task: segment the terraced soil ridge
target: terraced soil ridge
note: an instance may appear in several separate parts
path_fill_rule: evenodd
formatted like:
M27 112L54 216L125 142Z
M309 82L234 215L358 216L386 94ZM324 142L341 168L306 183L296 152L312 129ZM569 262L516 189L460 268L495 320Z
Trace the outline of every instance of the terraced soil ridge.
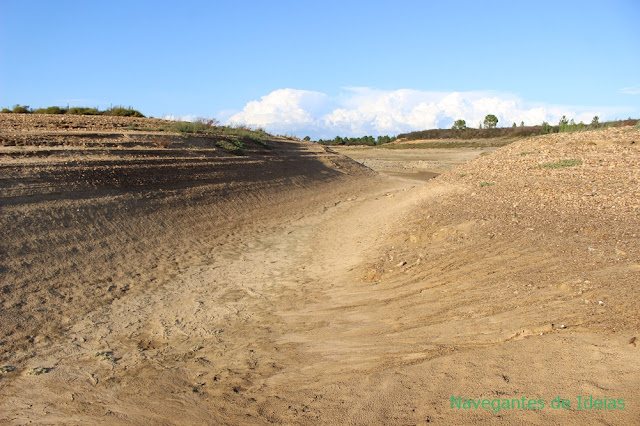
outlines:
M247 229L266 219L274 220L289 208L295 212L298 198L310 199L310 207L320 202L319 191L342 191L358 180L373 177L373 172L344 157L307 142L274 138L258 144L250 139L243 141L242 156L217 145L226 135L182 135L173 133L126 130L133 124L150 127L166 124L163 120L110 117L62 117L2 114L0 118L0 196L2 200L0 256L2 280L2 309L0 313L0 342L4 359L37 341L52 339L85 313L149 283L166 279L164 273L211 248L213 240L226 237L234 229Z

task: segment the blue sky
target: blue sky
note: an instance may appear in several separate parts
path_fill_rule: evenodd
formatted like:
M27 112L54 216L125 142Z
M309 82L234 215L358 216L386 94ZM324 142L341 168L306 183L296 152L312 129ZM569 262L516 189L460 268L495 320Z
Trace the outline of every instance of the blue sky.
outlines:
M636 0L583 1L319 1L108 1L0 1L0 106L9 107L18 103L38 107L54 105L89 106L130 105L153 117L217 117L225 122L253 124L277 133L328 137L337 135L388 134L434 127L449 127L453 119L463 118L474 127L486 113L495 113L501 120L499 125L510 125L514 121L537 125L544 119L554 123L562 114L586 121L596 114L605 119L640 117L640 2Z

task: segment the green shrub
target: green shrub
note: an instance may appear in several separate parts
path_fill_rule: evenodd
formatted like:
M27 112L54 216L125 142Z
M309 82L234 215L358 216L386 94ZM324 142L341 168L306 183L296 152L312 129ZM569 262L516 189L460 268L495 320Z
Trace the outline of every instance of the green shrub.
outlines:
M30 110L29 106L22 106L18 104L14 106L12 112L15 113L31 113L31 108Z
M67 111L67 109L62 108L58 106L50 106L52 107L44 108L40 108L33 111L33 113L38 114L65 114Z
M112 107L104 111L100 111L99 109L83 107L64 108L57 106L52 106L45 108L39 108L34 111L27 106L18 105L14 106L12 110L5 108L1 112L8 113L27 113L50 114L60 114L83 115L103 115L129 117L146 117L140 112L131 107L125 108L120 106Z
M243 147L244 149L244 144L241 140L235 139L231 139L230 142L238 148L242 149Z
M3 108L0 112L1 113L12 113L12 111L11 110L7 108Z
M217 143L219 147L239 155L243 154L244 143L254 143L259 145L266 149L272 149L265 140L271 136L261 128L254 130L246 126L238 126L234 127L220 126L218 120L214 119L201 119L191 122L180 121L167 123L159 129L163 131L176 132L184 134L198 134L219 135L227 137L224 140Z
M467 128L466 121L462 119L458 119L457 121L456 119L452 127L452 130L464 130Z
M205 133L212 134L221 132L223 128L219 126L218 120L214 118L200 118L193 122L183 121L176 121L162 127L162 130L167 131L172 131L182 133Z
M77 115L99 115L102 113L97 109L93 108L81 107L72 107L74 108L70 108L67 112L68 114Z
M142 113L136 110L131 107L125 108L120 106L116 106L104 111L103 115L113 116L130 117L146 117Z
M179 121L181 122L175 122L168 126L170 131L173 131L181 133L205 133L208 128L202 123L198 122L185 122Z
M216 128L214 133L233 136L240 141L256 143L268 149L271 149L266 143L264 139L269 138L271 135L261 128L253 129L247 126L241 125L239 126L231 127L225 126Z
M542 123L541 130L541 134L547 134L554 133L554 127L545 121L545 122Z
M491 129L496 127L499 120L498 119L495 115L491 114L490 114L485 117L485 118L483 123L485 128L487 128Z
M236 155L244 155L242 148L235 143L226 140L222 140L217 142L216 145L221 148L225 150Z

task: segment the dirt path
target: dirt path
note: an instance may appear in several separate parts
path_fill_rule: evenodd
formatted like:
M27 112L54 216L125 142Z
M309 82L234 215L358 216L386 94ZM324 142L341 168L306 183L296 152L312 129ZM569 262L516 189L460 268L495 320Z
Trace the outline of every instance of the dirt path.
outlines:
M489 308L481 303L458 306L465 299L456 288L445 290L436 285L367 280L366 265L375 262L408 212L425 200L452 190L405 179L390 179L376 191L339 200L311 214L263 226L248 233L238 234L217 249L208 263L179 270L177 276L158 290L119 300L74 325L67 341L49 348L30 361L32 366L53 368L48 374L20 377L3 390L3 420L18 423L30 421L146 424L151 423L215 423L236 424L280 422L314 424L453 423L501 419L515 423L599 418L616 424L638 413L637 407L611 411L521 410L451 410L451 395L466 398L544 398L548 405L558 394L575 401L578 392L600 396L611 395L638 400L636 350L620 338L586 334L547 334L552 328L539 325L536 313L464 315ZM460 269L458 288L487 270ZM401 268L405 259L384 257ZM492 262L501 258L497 247ZM442 302L446 290L451 300Z
M177 276L161 288L121 299L91 314L73 326L65 342L50 346L31 359L28 368L44 367L51 370L45 375L19 377L3 391L2 411L5 419L20 422L45 418L50 421L69 419L110 423L118 419L128 422L168 421L180 418L194 421L241 421L244 411L257 417L266 416L263 406L270 406L279 391L270 387L269 381L283 373L295 376L302 359L296 342L287 336L308 330L309 325L295 320L305 306L331 300L334 289L344 284L344 277L365 259L364 247L373 248L387 222L416 198L406 196L415 187L407 180L390 180L376 192L336 201L317 212L282 223L269 223L234 236L216 249L207 263L177 271ZM290 410L276 403L274 419L288 418Z

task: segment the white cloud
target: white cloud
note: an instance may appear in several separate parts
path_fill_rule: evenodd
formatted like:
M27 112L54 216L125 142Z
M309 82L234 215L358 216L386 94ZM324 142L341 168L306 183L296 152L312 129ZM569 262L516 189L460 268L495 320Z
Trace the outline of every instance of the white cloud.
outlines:
M630 87L625 87L621 89L620 88L620 92L623 94L632 95L640 95L640 86L632 86Z
M318 117L322 116L328 103L328 98L324 93L304 90L280 89L274 91L267 95L262 97L260 101L252 101L246 104L242 112L233 115L227 120L227 124L246 124L267 129L269 131L282 134L289 133L306 128L315 128Z
M540 124L544 121L555 124L564 115L577 121L590 122L594 115L599 115L601 120L606 118L608 109L572 106L530 104L511 94L485 91L455 92L434 92L405 89L387 91L360 87L345 88L338 96L331 97L323 93L305 90L285 89L276 90L258 100L247 103L243 110L233 115L227 120L227 124L246 124L259 127L276 134L295 134L299 136L309 135L314 138L332 138L336 136L390 135L417 130L450 127L455 119L464 119L469 127L477 127L487 114L494 114L499 118L499 126L509 126L513 123Z
M169 115L165 115L162 117L164 120L177 121L181 121L192 122L196 120L201 117L193 114L180 115L176 115L170 114Z

